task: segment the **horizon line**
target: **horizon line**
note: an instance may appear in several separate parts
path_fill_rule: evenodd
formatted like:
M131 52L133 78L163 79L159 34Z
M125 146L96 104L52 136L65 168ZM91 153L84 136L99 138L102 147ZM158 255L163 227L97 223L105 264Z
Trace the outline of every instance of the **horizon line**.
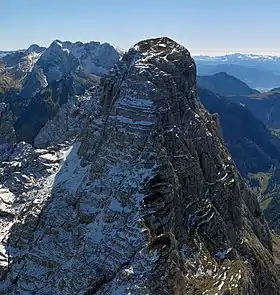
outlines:
M280 51L266 51L262 52L250 51L238 51L240 50L234 51L220 51L212 52L215 50L208 51L207 49L205 50L193 50L189 49L189 47L182 44L191 54L193 56L198 57L202 56L209 57L215 57L239 54L244 55L252 55L259 56L272 57L277 56L275 57L280 57ZM27 50L29 47L25 48L11 49L1 49L0 47L0 52L7 52L11 51L11 52ZM110 42L106 42L96 41L97 42L104 43L108 43L115 47L118 51L118 49L124 51L122 52L126 52L130 47L128 49L124 49L124 48L115 44L111 44ZM41 46L39 47L44 47L48 48L49 47L51 43L50 42L49 46L44 45L40 45L36 43L31 43L30 46L35 44ZM85 43L92 42L90 41L81 41L79 42ZM71 43L75 43L79 41L70 41ZM54 41L57 40L56 38Z
M228 51L224 52L208 53L207 51L201 52L193 52L190 50L189 50L192 56L198 56L196 57L202 56L217 57L221 56L234 55L239 55L237 54L244 55L263 56L270 57L275 56L280 57L280 52L272 52L274 51L268 52L264 52L242 51Z

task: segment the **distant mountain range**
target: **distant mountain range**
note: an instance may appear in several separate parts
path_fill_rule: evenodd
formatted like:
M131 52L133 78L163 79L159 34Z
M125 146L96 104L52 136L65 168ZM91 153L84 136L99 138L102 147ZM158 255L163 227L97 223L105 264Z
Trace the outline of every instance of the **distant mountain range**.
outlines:
M274 166L277 166L280 161L280 140L267 127L268 123L265 119L266 109L272 106L271 99L256 99L256 97L266 97L270 93L261 93L251 88L243 82L236 78L225 73L220 73L210 76L197 76L198 92L201 101L211 114L218 113L224 138L231 153L240 172L245 176L250 173L267 172ZM274 110L280 110L280 105Z
M270 64L272 67L275 62L280 64L280 56L264 55L237 53L232 53L234 54L229 54L217 56L203 56L205 55L194 56L196 62L201 61L211 62L226 63L239 64L243 65L252 66L256 65L256 63Z
M279 87L263 93L261 93L251 88L243 82L236 78L225 73L220 73L209 76L198 76L198 85L203 88L205 88L215 93L220 95L225 96L232 101L236 103L246 107L251 110L255 117L260 119L268 128L279 130L280 128L280 118L279 114L280 108L280 89Z
M79 42L73 43L54 40L48 48L42 47L35 44L31 45L28 49L3 54L0 60L0 101L10 104L10 107L13 112L15 120L14 126L18 139L31 143L39 131L45 124L49 120L59 111L59 107L66 102L71 97L82 94L88 89L98 84L100 78L110 70L119 59L121 54L119 50L107 43L92 42L86 43Z
M20 89L19 96L25 98L33 96L49 84L60 80L64 77L73 77L75 81L82 79L90 75L99 77L105 74L115 63L119 59L120 53L112 46L107 43L101 44L98 42L91 42L83 44L82 42L72 43L68 41L64 42L55 39L48 48L41 47L35 44L32 45L26 50L17 51L10 54L7 54L0 59L1 75L13 78L17 83Z
M225 73L219 73L214 75L204 76L198 76L198 85L203 88L207 89L219 95L225 96L232 101L245 107L251 110L255 117L260 119L268 128L279 130L280 128L280 118L279 114L280 106L280 88L278 87L266 92L261 93L251 88L242 81L236 78Z
M271 133L262 121L256 118L249 109L233 102L223 96L214 93L206 89L198 87L198 94L202 103L209 112L213 114L218 113L223 137L240 173L246 177L249 173L268 172L273 166L277 166L280 161L280 139Z
M0 51L0 58L5 56L6 55L10 54L16 51Z
M209 56L195 56L194 58L196 62L198 73L198 75L212 75L221 72L225 72L241 80L247 84L252 88L259 89L264 89L268 90L272 88L279 87L280 83L280 57L276 56L267 56L248 54L239 54L235 54L220 56L211 57Z
M267 91L280 85L280 56L270 56L251 54L245 54L235 53L235 54L216 56L194 56L197 68L198 75L211 75L222 72L225 72L243 81L252 88L262 91ZM65 51L70 50L73 55L77 58L80 54L85 55L78 48L81 44L81 42L72 43L70 42L61 42L58 40L49 47L53 47L56 44L62 44ZM23 52L33 53L35 48L37 53L41 53L37 50L45 50L46 48L35 45L31 45L28 50L6 51L0 51L0 57L9 56L13 53L18 55L19 58ZM96 71L98 67L93 70L92 65L88 64L89 60L84 56L83 60L85 68L90 71ZM121 55L124 52L116 48L117 53ZM90 45L86 45L87 50L89 50ZM97 43L95 42L91 42L88 44ZM31 59L36 57L34 55Z

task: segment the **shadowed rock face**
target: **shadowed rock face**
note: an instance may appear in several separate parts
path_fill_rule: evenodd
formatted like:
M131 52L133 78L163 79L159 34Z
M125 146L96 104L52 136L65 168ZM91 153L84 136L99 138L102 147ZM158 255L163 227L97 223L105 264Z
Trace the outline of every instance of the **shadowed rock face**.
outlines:
M280 91L274 90L276 91L271 91L263 93L257 95L247 96L234 96L230 98L233 102L242 104L246 106L253 113L255 117L261 120L269 128L278 130L280 127L279 113L280 107L279 101L280 97Z
M158 38L139 42L124 55L122 59L101 82L89 105L91 112L77 142L67 149L61 145L52 151L53 157L43 150L33 163L42 165L35 187L27 189L20 205L15 201L3 209L13 213L3 224L1 231L5 237L2 242L0 271L3 280L0 289L5 294L197 294L279 294L279 284L273 264L271 237L255 197L250 194L237 172L220 136L217 119L208 114L198 101L196 91L196 71L194 62L187 50L168 38ZM6 193L20 198L22 187L6 182Z
M280 159L280 155L279 151L280 143L279 139L271 133L269 129L246 108L229 100L225 97L217 95L206 89L198 88L198 94L200 99L206 109L213 114L218 113L221 124L223 137L226 143L227 147L233 158L240 173L245 177L250 173L267 172L273 167L277 166Z
M15 131L13 127L13 119L11 111L9 109L8 105L4 103L0 103L0 144L7 143L11 143L15 141Z

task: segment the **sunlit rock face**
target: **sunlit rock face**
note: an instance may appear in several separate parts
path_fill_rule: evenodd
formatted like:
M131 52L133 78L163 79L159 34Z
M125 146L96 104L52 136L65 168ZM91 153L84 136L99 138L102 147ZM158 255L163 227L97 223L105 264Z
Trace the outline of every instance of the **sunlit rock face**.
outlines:
M120 58L120 54L114 47L107 43L94 42L84 43L80 42L72 43L68 41L63 42L56 40L51 43L51 45L38 55L38 57L32 68L24 86L20 94L23 97L28 97L33 96L48 85L67 77L71 77L75 80L76 84L82 83L82 79L92 80L92 75L95 76L100 77L107 73Z
M197 294L278 294L279 286L273 263L271 237L255 197L251 195L237 172L220 136L217 118L209 115L197 100L195 63L187 50L169 38L158 38L139 42L127 52L100 84L90 98L82 102L87 104L86 110L68 103L34 140L41 149L25 144L17 145L2 164L4 178L2 188L5 200L1 215L0 273L1 277L0 293L9 294ZM67 114L73 114L70 131L63 122ZM59 141L59 133L63 139L62 130L69 131L69 137ZM73 143L74 134L71 130L77 130L78 137ZM51 132L50 141L45 140Z

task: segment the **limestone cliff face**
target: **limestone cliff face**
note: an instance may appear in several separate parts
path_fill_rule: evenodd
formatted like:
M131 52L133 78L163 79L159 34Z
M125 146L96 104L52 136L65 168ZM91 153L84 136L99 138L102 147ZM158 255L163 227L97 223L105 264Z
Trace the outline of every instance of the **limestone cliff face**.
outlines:
M25 192L25 199L7 182L3 184L7 190L22 202L10 202L9 210L13 210L13 216L6 220L2 230L5 234L1 247L1 269L2 281L0 289L4 294L186 294L194 295L235 294L279 294L279 282L275 273L270 234L255 197L251 195L237 172L220 136L217 120L208 114L198 101L196 91L196 71L194 62L187 50L168 38L158 38L140 42L128 51L110 73L101 80L101 84L94 94L89 105L91 111L77 141L70 147L59 145L55 136L56 147L31 151L37 158L34 162L44 166L35 174L37 184ZM36 140L44 146L46 131ZM26 173L29 180L32 173Z

